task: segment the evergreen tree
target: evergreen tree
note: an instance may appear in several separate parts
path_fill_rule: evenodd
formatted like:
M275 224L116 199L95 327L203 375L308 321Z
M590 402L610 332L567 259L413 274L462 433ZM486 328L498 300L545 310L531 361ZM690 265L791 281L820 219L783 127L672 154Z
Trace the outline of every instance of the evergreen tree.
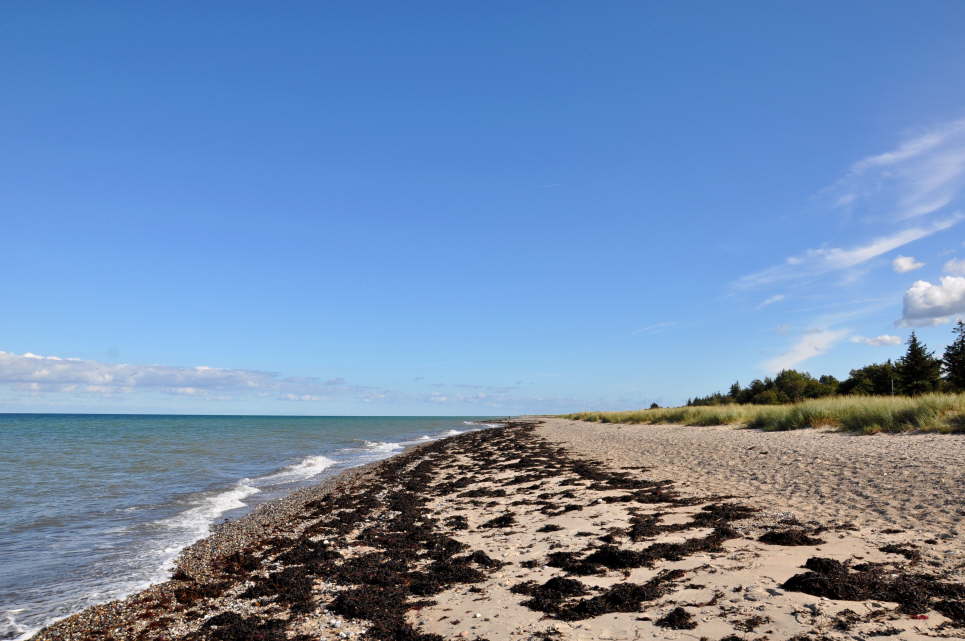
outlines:
M731 385L728 395L736 403L740 397L742 390L739 382L736 382Z
M952 332L958 336L951 344L946 347L942 361L946 379L954 391L965 391L965 322L959 319Z
M942 362L933 355L917 337L913 331L908 341L908 347L905 355L899 361L896 366L901 393L909 395L916 395L931 392L937 390L941 383L941 368Z

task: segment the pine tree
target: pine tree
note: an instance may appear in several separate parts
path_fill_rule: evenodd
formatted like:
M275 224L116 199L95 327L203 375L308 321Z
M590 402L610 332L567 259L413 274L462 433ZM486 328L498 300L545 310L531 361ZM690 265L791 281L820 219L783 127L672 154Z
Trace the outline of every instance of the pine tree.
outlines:
M954 390L959 391L965 391L965 322L959 319L952 332L958 336L951 344L946 347L943 356L942 363L946 379Z
M935 357L916 336L913 331L908 341L908 347L906 353L899 361L896 366L901 393L909 395L916 395L931 392L937 390L941 381L941 360Z

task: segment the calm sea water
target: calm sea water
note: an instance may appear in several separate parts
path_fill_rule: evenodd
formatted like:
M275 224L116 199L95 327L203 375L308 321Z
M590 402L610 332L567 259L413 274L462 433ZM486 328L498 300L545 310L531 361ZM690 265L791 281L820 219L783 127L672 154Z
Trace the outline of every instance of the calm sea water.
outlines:
M484 417L292 417L0 414L0 639L23 639L47 623L94 604L123 596L168 577L173 560L182 548L207 534L212 523L241 516L259 503L279 497L350 467L390 456L411 444L486 426Z

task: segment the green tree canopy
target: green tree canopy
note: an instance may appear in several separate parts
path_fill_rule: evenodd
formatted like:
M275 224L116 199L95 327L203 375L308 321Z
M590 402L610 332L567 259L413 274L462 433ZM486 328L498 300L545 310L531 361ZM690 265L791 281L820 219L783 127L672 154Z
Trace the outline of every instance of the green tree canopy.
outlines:
M872 364L861 368L850 370L849 378L839 384L838 392L842 394L887 395L892 394L893 386L898 387L896 369L892 361L888 360L886 363Z
M902 394L917 395L935 391L941 386L941 361L921 343L913 331L907 343L908 347L905 354L897 364L897 373Z
M965 322L958 320L952 332L957 335L955 340L947 346L943 354L942 363L946 378L950 386L957 391L965 391Z

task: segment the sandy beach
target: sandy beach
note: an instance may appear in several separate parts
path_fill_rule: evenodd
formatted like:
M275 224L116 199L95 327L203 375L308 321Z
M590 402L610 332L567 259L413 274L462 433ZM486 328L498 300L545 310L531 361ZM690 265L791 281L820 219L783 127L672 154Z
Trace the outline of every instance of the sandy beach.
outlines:
M965 438L961 435L883 435L859 437L817 430L771 433L725 427L620 426L535 417L430 443L271 504L223 528L185 551L171 580L121 601L89 609L43 630L35 639L267 639L421 639L644 639L773 640L965 638L965 557L961 526L965 513Z

